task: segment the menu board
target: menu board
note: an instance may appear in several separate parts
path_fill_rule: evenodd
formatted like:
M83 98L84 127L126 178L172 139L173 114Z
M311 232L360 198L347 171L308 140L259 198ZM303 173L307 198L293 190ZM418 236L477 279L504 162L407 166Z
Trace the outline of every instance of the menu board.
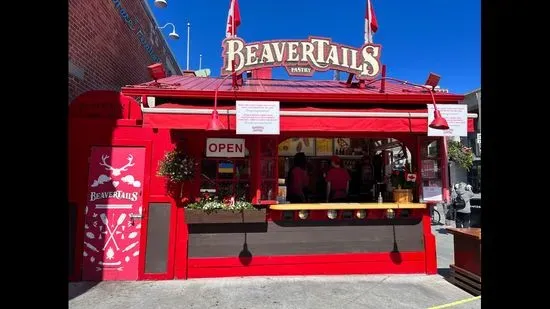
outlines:
M279 156L293 156L299 152L303 152L307 156L315 156L315 138L289 138L279 144L278 148Z
M321 138L316 138L315 144L316 146L316 156L331 156L333 153L333 139Z

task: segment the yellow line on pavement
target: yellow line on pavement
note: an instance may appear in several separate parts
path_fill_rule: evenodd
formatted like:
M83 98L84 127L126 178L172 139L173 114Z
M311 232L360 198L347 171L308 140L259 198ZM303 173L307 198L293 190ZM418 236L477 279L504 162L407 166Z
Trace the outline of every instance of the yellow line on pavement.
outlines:
M475 300L482 298L480 297L482 296L478 296L474 297L457 301L447 304L437 306L428 308L429 309L437 309L446 308L461 304Z

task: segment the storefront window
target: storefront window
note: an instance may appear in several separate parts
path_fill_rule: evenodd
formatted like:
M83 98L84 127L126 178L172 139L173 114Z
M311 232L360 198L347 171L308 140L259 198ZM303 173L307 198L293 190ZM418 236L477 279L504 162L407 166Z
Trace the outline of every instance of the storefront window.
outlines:
M202 160L201 171L201 191L213 193L221 197L232 196L249 198L250 194L250 159L248 155L248 151L246 151L247 155L243 158L206 158Z
M421 149L421 175L422 181L423 201L428 202L439 202L443 200L443 193L442 168L441 146L439 140L439 139L430 138L422 140L420 145Z

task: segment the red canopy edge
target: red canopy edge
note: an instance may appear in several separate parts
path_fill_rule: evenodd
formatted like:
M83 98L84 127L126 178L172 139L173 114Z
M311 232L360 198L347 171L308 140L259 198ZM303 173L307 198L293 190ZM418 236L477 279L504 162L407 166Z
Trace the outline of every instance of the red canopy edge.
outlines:
M393 110L386 112L364 109L365 116L354 117L344 116L319 116L314 112L310 115L305 111L301 111L300 115L284 115L284 112L296 112L296 109L288 110L283 109L280 118L280 132L389 132L412 133L427 133L428 122L427 117L427 110L407 111L399 111ZM155 108L145 108L143 119L145 126L157 128L199 130L205 130L211 118L212 109L197 109L191 113L189 109L182 109L182 112L174 111L170 113L162 112ZM221 121L227 130L236 130L236 117L233 112L219 109ZM468 118L468 132L474 132L474 119ZM325 112L330 113L335 111L327 109L316 109L316 112Z

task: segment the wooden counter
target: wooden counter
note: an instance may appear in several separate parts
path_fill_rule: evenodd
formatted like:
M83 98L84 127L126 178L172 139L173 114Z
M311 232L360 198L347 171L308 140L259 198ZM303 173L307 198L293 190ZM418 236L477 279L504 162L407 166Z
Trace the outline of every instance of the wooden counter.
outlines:
M420 203L351 203L301 203L297 204L274 204L269 206L270 209L275 210L285 211L290 210L328 210L332 209L341 210L374 209L422 209L426 208L426 204Z
M451 273L451 279L454 284L475 295L481 295L481 228L447 228L447 231L454 235L454 264L450 265Z

